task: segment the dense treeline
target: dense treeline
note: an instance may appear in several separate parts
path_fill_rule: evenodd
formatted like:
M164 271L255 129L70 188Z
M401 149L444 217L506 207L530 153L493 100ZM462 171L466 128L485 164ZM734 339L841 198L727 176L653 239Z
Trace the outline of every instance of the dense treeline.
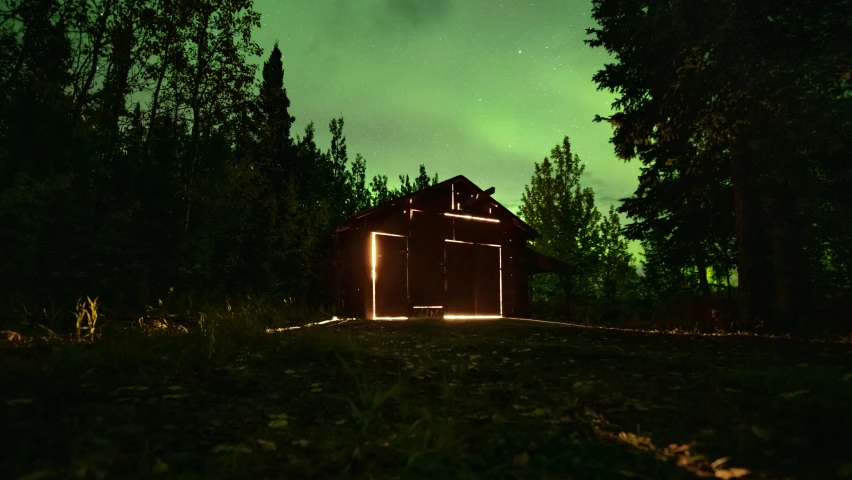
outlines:
M589 29L591 46L604 48L617 59L595 75L594 82L617 95L612 116L597 119L613 124L615 152L624 160L638 158L643 164L639 187L619 208L633 221L625 230L630 237L642 241L646 251L645 284L653 286L655 297L665 299L684 292L709 296L712 282L728 284L734 276L739 300L738 324L743 327L765 326L771 330L814 329L819 318L840 321L848 334L848 302L852 283L852 170L848 162L852 144L852 2L841 0L822 2L782 1L778 2L593 0L593 15L600 27Z
M308 299L336 222L358 210L435 182L422 165L417 179L400 176L402 186L390 189L386 176L378 176L368 185L364 157L348 158L343 118L330 121L331 144L326 151L317 146L312 122L301 135L293 135L281 52L276 44L262 66L262 82L257 82L254 62L263 52L250 35L261 19L249 0L97 0L91 1L9 0L0 12L0 250L0 281L3 296L19 303L49 299L61 305L80 295L101 295L113 305L144 305L172 287L201 297L219 294L273 294L277 298Z
M398 187L390 187L387 175L366 176L366 158L348 155L343 117L330 120L331 143L326 149L316 144L314 123L295 135L279 45L266 56L251 35L261 19L250 0L7 0L0 11L0 281L7 301L64 304L82 295L101 295L113 305L146 305L171 288L195 297L253 294L320 305L334 300L317 280L327 272L331 234L339 221L355 212L436 183L422 164L416 178L400 174ZM621 159L642 161L638 189L617 208L632 222L622 228L615 209L603 214L595 207L594 192L579 185L584 167L566 139L538 164L522 198L520 215L542 234L532 247L559 260L561 271L531 279L531 300L539 314L578 321L617 322L671 315L721 328L815 329L821 320L849 317L852 276L852 170L846 161L852 146L852 49L852 6L849 1L762 3L594 0L590 46L608 50L616 58L593 77L599 88L616 93L613 115L596 119L613 124L615 151ZM632 263L626 240L640 240L645 254L640 266ZM255 62L264 59L259 78Z

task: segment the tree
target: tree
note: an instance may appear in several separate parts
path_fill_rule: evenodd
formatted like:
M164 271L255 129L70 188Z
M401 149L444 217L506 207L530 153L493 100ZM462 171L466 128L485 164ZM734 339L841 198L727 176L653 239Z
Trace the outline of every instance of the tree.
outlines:
M598 297L607 308L612 309L625 298L628 290L636 287L635 281L636 271L631 263L632 257L628 250L628 243L626 238L622 236L620 220L613 206L611 206L609 212L602 220L600 224L600 257L596 288Z
M546 157L541 163L537 163L530 184L526 186L522 195L519 213L526 223L539 232L540 237L531 243L532 248L568 264L567 270L559 273L560 281L567 302L566 315L569 321L574 318L572 305L581 297L588 298L593 295L594 279L600 256L600 226L601 216L594 204L594 194L591 188L581 188L580 179L585 167L577 155L572 155L569 139L566 137L552 149L550 158Z
M396 191L395 197L399 197L407 195L423 189L435 184L438 183L438 176L437 171L431 179L426 171L424 163L419 166L419 173L413 182L407 174L403 175L399 175L400 186Z
M371 193L366 183L366 161L360 153L357 153L355 158L348 173L347 189L350 193L347 208L347 212L353 214L371 206Z
M371 200L372 205L379 205L390 201L395 198L393 191L388 188L388 176L379 174L374 176L370 184Z
M197 182L208 166L202 163L205 151L209 146L215 130L222 128L233 111L250 97L249 89L253 83L255 67L246 61L245 55L259 56L262 50L251 38L251 29L260 26L260 15L253 10L251 3L241 0L226 0L215 3L204 0L196 2L188 0L185 6L191 9L185 32L180 36L186 40L178 54L181 60L170 79L176 106L180 112L185 110L190 128L187 150L180 174L184 189L183 225L180 245L183 254L191 240L191 214L196 203L206 201L200 196L205 189ZM183 262L178 269L182 274L191 272L192 266Z
M419 168L419 173L417 177L414 182L413 186L415 191L421 190L429 187L432 183L430 178L425 169L425 165L421 164Z
M589 29L591 47L605 47L617 60L593 76L599 87L618 94L613 115L604 119L616 127L613 139L618 156L626 160L638 156L646 166L663 166L679 156L682 160L681 172L722 169L731 186L736 235L741 321L751 324L765 321L779 329L802 317L811 286L806 244L808 235L816 234L806 216L812 205L839 202L829 189L820 189L815 199L813 193L825 171L836 169L837 152L851 144L842 129L850 124L848 85L852 53L836 41L849 33L852 4L843 0L816 4L805 2L676 2L642 4L629 0L593 0L593 16L601 27ZM713 155L687 155L691 145L706 145ZM693 198L689 182L681 183L681 196ZM728 206L714 205L719 213Z
M290 136L290 130L295 117L291 116L288 111L290 104L284 85L284 71L281 52L276 41L268 60L263 64L262 77L262 82L257 102L260 128L260 143L261 147L259 164L268 164L267 168L278 172L275 177L278 183L283 184L289 175L294 175L297 180L305 177L304 172L294 170L293 141Z

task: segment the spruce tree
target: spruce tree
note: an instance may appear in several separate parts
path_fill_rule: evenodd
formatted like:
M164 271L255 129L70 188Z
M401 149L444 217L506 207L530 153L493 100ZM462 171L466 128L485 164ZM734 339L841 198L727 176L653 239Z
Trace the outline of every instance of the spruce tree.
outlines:
M262 71L262 82L258 99L258 108L261 119L260 123L261 129L261 156L263 160L281 171L282 175L279 180L283 181L287 175L295 175L299 180L303 179L305 172L295 169L293 150L293 144L290 134L291 127L295 119L288 111L290 104L284 85L284 71L281 51L276 41L269 57L264 63Z

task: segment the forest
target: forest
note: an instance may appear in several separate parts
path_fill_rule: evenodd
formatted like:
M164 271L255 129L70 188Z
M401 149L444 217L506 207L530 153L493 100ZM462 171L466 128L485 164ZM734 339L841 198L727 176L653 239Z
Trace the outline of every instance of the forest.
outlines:
M275 44L263 63L260 83L251 61L263 51L250 37L260 18L248 1L219 2L201 7L195 2L145 2L125 1L85 2L24 1L11 3L2 20L2 123L0 244L5 252L0 267L6 300L37 312L89 295L118 310L144 307L171 291L203 301L228 295L283 298L316 308L334 309L316 293L316 273L337 223L355 212L429 185L438 178L427 176L423 165L417 178L400 175L400 186L389 188L387 175L376 175L367 186L366 161L359 153L350 161L341 116L327 124L333 136L329 149L317 147L313 122L299 136L292 133L281 51Z
M0 452L0 476L12 478L282 478L838 478L852 476L849 459L852 401L852 166L852 4L849 0L776 2L592 0L584 44L604 59L589 84L614 96L613 106L588 120L612 126L611 144L618 160L640 165L635 191L610 206L599 202L571 141L583 133L568 129L528 165L516 214L540 235L528 245L566 268L530 277L531 318L475 323L426 319L400 323L341 318L337 291L328 281L335 228L358 212L434 185L451 172L430 171L420 159L405 159L413 168L367 176L369 154L348 152L343 115L328 120L329 145L319 145L314 121L296 132L288 90L287 44L260 45L254 38L262 17L252 0L3 0L0 4L0 386Z
M2 104L0 108L0 232L2 295L23 316L48 316L85 297L100 298L102 307L131 316L170 293L186 305L225 297L286 300L307 310L335 313L334 295L321 279L332 233L341 221L358 211L436 183L438 174L400 175L396 188L381 173L367 181L365 156L348 157L343 117L330 120L331 145L317 146L313 122L301 133L293 132L281 50L276 43L267 55L251 37L261 18L250 2L134 1L71 2L14 0L2 11ZM517 213L543 235L532 247L571 265L570 273L533 277L531 294L536 316L585 323L730 331L751 330L843 333L837 318L849 315L852 277L850 170L844 161L849 150L850 102L848 49L839 41L849 25L825 8L761 6L734 12L746 22L752 13L774 19L759 30L695 18L674 9L634 11L631 22L620 22L623 2L594 2L595 27L586 43L615 55L619 62L606 65L593 79L598 88L619 94L612 114L595 118L614 127L613 145L620 159L642 163L638 189L607 212L598 211L592 189L580 183L584 168L566 136L533 171ZM783 22L798 22L807 10L816 33L805 35ZM626 240L641 241L642 255L631 259ZM682 21L689 25L661 33L652 26ZM708 9L712 18L728 18L731 6ZM252 62L262 57L260 76Z

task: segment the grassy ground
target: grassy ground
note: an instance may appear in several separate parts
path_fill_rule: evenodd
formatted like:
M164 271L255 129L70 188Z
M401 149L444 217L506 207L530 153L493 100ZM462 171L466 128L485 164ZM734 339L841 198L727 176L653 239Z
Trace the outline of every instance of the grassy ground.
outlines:
M222 329L180 334L150 333L114 329L93 344L66 342L0 349L0 478L44 478L590 478L837 478L852 475L852 345L737 336L713 337L632 332L507 321L451 322L426 321L384 322L354 321L268 334Z

